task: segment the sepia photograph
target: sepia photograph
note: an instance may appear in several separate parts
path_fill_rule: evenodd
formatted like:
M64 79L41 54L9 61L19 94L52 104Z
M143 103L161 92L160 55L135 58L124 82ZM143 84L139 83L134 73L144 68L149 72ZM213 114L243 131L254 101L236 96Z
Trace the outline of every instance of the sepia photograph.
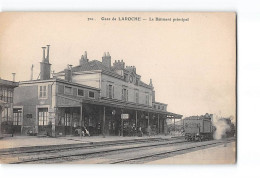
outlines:
M231 12L0 12L0 164L143 164L148 165L157 164L236 164L237 159L237 20L237 13Z

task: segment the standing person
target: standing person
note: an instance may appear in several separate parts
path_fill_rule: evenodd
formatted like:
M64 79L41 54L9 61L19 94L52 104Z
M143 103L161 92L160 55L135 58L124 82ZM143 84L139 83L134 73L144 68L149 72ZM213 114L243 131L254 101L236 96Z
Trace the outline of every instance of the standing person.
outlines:
M98 135L101 134L101 124L99 122L97 127L98 131Z
M139 136L142 137L143 135L142 128L140 126L138 130L139 130Z
M151 129L150 124L147 128L148 135L150 138L151 134Z
M84 127L85 134L89 136L90 138L90 134L86 127Z
M132 129L132 136L135 136L136 134L136 129L135 124L133 124Z
M81 130L82 136L85 137L85 130Z

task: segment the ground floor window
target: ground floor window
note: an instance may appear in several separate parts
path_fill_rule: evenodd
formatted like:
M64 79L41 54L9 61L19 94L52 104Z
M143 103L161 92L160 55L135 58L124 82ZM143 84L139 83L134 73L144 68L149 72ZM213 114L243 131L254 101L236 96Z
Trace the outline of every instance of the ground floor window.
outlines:
M39 124L40 126L44 126L49 124L48 109L49 108L38 108L38 114Z
M64 123L65 121L65 126L71 126L70 119L70 113L65 113L65 119Z
M80 126L79 119L80 121L80 115L77 113L73 112L72 114L72 118L73 124L72 122L73 125L71 126L76 127Z
M20 108L18 109L13 109L13 125L21 125L22 119L22 109Z

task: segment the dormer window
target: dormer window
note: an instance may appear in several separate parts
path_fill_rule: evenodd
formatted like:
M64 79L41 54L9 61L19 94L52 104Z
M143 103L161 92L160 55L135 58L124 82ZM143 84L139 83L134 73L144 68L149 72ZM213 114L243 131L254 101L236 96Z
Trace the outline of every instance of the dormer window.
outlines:
M133 81L133 76L131 74L129 77L129 82L132 83Z
M137 78L136 77L135 84L136 85L138 86L139 84L139 79Z
M129 81L128 76L128 74L124 74L124 81L128 82Z

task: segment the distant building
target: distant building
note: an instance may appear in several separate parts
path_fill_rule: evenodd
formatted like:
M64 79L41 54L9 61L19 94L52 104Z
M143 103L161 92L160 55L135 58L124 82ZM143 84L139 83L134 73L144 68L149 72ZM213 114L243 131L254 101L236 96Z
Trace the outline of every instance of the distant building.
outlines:
M18 120L16 115L13 115L13 96L14 88L18 87L18 83L17 82L0 79L0 126L0 132L1 134L6 133L15 132L15 131L11 131L11 126L14 125L14 130L16 130L19 134L19 131L17 131L17 126L21 125Z
M89 103L94 103L98 101L99 97L99 89L59 79L52 78L54 79L42 80L37 80L21 82L19 86L15 91L14 102L15 100L14 113L21 110L21 123L23 124L21 128L22 134L26 134L30 131L42 135L69 135L73 134L72 128L79 126L80 122L80 111L82 106L86 107L82 102Z
M63 71L53 74L53 78L50 78L49 47L47 45L47 55L45 58L45 48L43 48L43 58L41 64L41 74L39 80L35 80L20 82L19 87L15 91L15 110L22 111L23 120L22 125L22 133L25 134L29 131L33 131L38 134L45 134L55 136L74 135L75 129L81 126L85 126L90 131L91 135L120 135L133 134L132 130L141 127L144 132L149 125L157 135L159 133L164 133L165 123L167 116L174 118L181 118L182 116L167 111L167 104L161 103L155 101L155 92L151 79L149 85L141 81L141 76L137 74L135 66L125 66L125 62L117 60L111 66L111 57L108 52L103 54L102 61L94 60L88 60L86 51L79 61L79 65L74 67L68 65Z

